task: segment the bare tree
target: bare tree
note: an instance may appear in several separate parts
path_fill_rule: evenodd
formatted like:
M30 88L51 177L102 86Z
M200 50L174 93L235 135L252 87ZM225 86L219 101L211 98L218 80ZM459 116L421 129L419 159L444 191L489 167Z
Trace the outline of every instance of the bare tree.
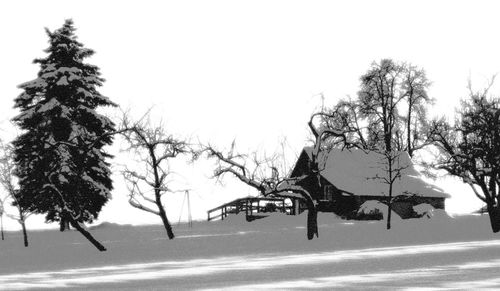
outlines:
M368 118L370 127L378 130L369 131L373 133L370 137L372 149L385 156L386 165L385 170L387 175L383 181L388 184L388 197L387 202L388 206L387 229L391 229L391 221L393 186L395 181L400 174L401 169L396 166L397 154L394 149L395 145L395 141L394 136L398 129L398 106L404 99L407 93L403 90L400 90L400 85L402 81L404 70L403 66L392 61L384 58L380 63L373 63L371 68L366 74L361 77L361 91L358 93L361 110ZM381 131L377 128L381 125Z
M388 189L388 198L387 196L388 209L386 226L387 230L391 228L392 203L401 196L394 197L393 193L394 185L397 180L401 179L403 171L411 165L403 162L402 153L399 151L387 151L383 152L375 151L380 157L379 166L384 174L385 175L377 175L373 177L366 177L369 179L377 180L382 183L387 185Z
M307 236L309 240L318 235L317 214L317 206L318 202L304 186L306 181L312 181L316 183L321 187L320 171L324 165L320 157L320 152L328 145L327 141L332 138L341 138L347 145L347 139L344 132L318 126L314 124L316 117L324 117L329 114L320 112L312 115L308 123L308 125L314 137L314 145L312 153L310 172L298 177L286 177L287 171L283 166L284 157L278 155L259 157L257 153L249 154L243 154L235 152L235 148L234 141L229 151L223 152L210 145L202 147L198 154L207 153L209 158L213 158L217 161L217 165L214 171L214 177L219 179L228 174L232 175L242 182L258 191L261 195L266 196L273 195L295 199L299 198L304 202L308 210L307 223Z
M333 117L323 120L324 125L330 128L341 129L347 133L347 137L350 142L355 143L366 149L389 148L407 152L412 158L415 151L421 149L429 144L426 138L426 122L427 114L426 105L431 104L433 100L427 95L427 90L430 85L424 70L410 64L393 62L390 58L377 63L373 63L371 68L361 78L361 89L358 93L357 100L348 99L339 101L332 109L326 111Z
M343 131L345 134L347 142L352 145L356 145L360 148L365 149L369 149L367 138L368 123L367 122L366 117L361 110L360 103L349 98L346 100L341 100L331 109L325 109L323 114L321 116L321 126L330 129ZM340 148L345 146L344 140L339 139L335 139L331 145L333 147Z
M305 202L308 210L307 233L308 239L312 239L314 235L318 236L317 219L317 212L316 203L309 192L304 188L299 185L300 181L304 180L307 176L291 178L286 178L276 165L276 157L260 157L255 152L249 155L245 154L235 153L234 141L230 150L225 152L217 149L211 145L203 146L201 151L197 154L207 153L209 158L213 158L217 161L217 165L214 171L214 177L218 179L223 179L226 174L232 175L245 184L255 189L263 196L270 196L274 195L283 197L287 197L295 199L300 198Z
M168 180L172 174L168 162L169 159L175 158L181 154L189 152L189 147L185 140L178 139L167 133L161 124L154 126L150 123L149 113L144 116L137 122L130 121L128 117L128 113L124 113L122 120L120 132L127 143L128 150L134 151L138 160L144 167L142 170L125 168L122 172L124 178L127 184L129 192L129 203L134 207L153 214L160 216L166 231L169 239L173 239L174 235L171 225L167 217L162 200L163 195L173 191L168 186Z
M450 124L443 118L435 120L431 124L430 137L438 148L439 156L434 164L436 168L444 170L449 174L460 178L469 185L477 197L486 204L492 229L495 233L500 231L500 102L500 98L488 98L488 91L494 80L484 91L474 92L469 84L470 93L468 100L464 100L455 120L454 124Z
M361 78L361 89L356 100L341 100L322 117L322 126L335 130L339 130L345 133L348 145L355 145L363 150L378 153L381 157L380 166L386 174L385 176L370 177L388 185L388 194L387 201L388 207L387 228L390 229L393 195L393 186L396 180L401 177L401 172L409 165L403 165L399 163L402 151L407 151L411 159L416 151L428 146L430 142L427 138L426 105L432 101L428 96L426 91L430 84L423 69L404 63L398 63L387 58L377 63L373 63L370 69ZM345 141L338 139L329 144L333 147L345 147Z
M412 65L404 65L402 81L401 86L405 96L407 109L406 116L402 119L406 124L406 142L402 150L406 150L411 158L413 157L415 151L429 145L425 132L427 120L427 114L426 105L431 103L434 101L427 95L427 90L430 85L430 82L427 78L425 71L422 69Z
M8 144L0 144L0 185L5 189L7 194L6 199L2 202L4 202L8 199L12 201L12 205L17 208L17 215L9 214L7 212L7 216L17 221L21 225L22 229L24 245L26 247L28 247L28 239L25 222L28 217L30 213L20 205L18 198L18 190L14 181L14 172L15 168L14 157L14 151L12 145ZM3 238L3 224L2 226L2 240Z

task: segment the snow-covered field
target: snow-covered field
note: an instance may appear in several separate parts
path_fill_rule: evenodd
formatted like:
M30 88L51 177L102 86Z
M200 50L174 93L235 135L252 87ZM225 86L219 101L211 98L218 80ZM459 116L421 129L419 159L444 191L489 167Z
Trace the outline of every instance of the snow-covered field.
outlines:
M103 224L90 230L108 248L107 252L99 253L78 232L39 231L30 233L30 248L23 248L21 234L7 233L6 241L0 241L0 289L51 289L55 288L117 290L163 290L204 289L209 290L308 289L429 290L500 289L500 237L491 233L487 216L468 216L452 218L420 219L394 221L392 230L386 231L384 222L342 221L332 215L319 213L319 238L310 241L306 239L304 214L297 217L278 215L248 223L239 215L220 222L195 222L192 228L182 225L175 228L177 238L169 242L161 226L155 225L138 227Z

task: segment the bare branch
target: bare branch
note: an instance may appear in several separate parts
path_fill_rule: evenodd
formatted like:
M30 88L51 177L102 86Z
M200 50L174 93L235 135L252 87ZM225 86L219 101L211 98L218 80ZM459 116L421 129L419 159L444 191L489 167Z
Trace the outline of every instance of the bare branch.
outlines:
M476 188L475 188L473 183L469 182L467 184L471 187L473 191L477 198L478 198L482 201L486 203L487 201L485 197L479 194L479 193Z
M159 211L154 210L141 204L136 201L138 200L136 200L131 197L130 199L129 197L129 204L136 208L137 208L144 211L149 212L151 213L159 216L160 215Z

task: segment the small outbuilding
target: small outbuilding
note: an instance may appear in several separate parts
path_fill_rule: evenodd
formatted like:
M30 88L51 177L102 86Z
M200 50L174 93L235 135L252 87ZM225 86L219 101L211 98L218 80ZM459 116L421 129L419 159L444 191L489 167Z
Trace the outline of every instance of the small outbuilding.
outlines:
M387 163L384 155L374 152L368 152L358 149L334 149L327 152L322 152L318 158L319 162L320 184L317 177L312 176L302 182L302 186L307 189L318 203L318 211L333 212L339 215L348 217L358 209L360 205L369 200L375 200L386 204L388 200L388 193L389 185L382 180L387 176ZM423 203L431 205L436 209L445 209L445 199L451 196L438 187L424 180L421 173L417 170L406 152L399 152L392 168L400 170L400 177L393 182L393 196L392 209L403 218L417 217L412 207ZM301 153L291 173L291 177L301 176L311 172L312 148L306 146Z

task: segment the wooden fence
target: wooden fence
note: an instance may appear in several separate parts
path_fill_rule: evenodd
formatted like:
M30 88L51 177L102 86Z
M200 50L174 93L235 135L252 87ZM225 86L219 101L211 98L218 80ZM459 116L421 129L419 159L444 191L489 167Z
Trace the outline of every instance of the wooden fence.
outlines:
M246 218L249 221L267 216L266 213L277 212L285 213L291 215L297 214L299 202L297 199L292 199L291 205L287 205L285 200L288 198L276 197L246 197L234 200L207 211L208 221L219 219L223 220L230 214L237 214L241 212L245 212Z

